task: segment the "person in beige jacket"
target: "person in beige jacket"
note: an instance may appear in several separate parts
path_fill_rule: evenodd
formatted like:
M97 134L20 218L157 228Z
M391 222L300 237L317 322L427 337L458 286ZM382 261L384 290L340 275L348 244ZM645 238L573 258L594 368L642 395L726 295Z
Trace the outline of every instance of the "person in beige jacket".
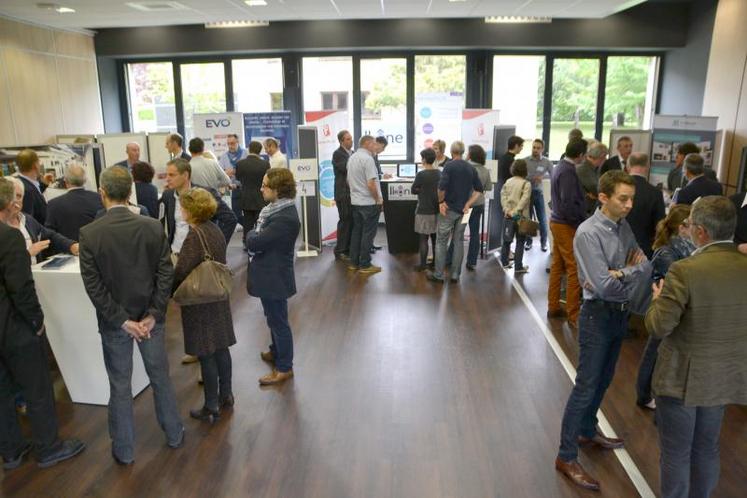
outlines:
M727 198L720 196L706 196L696 202L687 221L691 239L697 248L691 256L672 264L665 279L653 287L653 301L646 315L645 324L650 334L663 340L659 348L652 386L655 394L661 451L660 468L662 497L709 497L717 485L719 474L719 437L725 404L747 404L747 271L747 255L741 254L732 241L736 224L736 209Z
M525 247L526 237L518 232L518 223L521 218L530 218L531 183L526 178L528 173L526 160L520 159L514 161L511 167L512 177L507 180L501 190L501 202L505 218L503 232L503 243L501 253L501 262L505 270L510 268L509 258L511 242L516 238L516 244L514 260L515 265L514 274L528 273L528 266L523 265L523 255Z

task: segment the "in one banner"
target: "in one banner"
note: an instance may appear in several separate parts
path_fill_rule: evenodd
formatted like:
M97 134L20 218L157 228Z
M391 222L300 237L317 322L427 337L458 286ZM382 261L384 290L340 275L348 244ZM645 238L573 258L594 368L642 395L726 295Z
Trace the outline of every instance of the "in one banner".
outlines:
M305 121L307 125L316 126L318 131L319 188L321 213L322 237L323 241L336 239L336 228L339 218L334 199L334 173L332 163L332 155L339 146L337 138L337 132L348 128L348 115L346 111L310 111L305 113Z
M245 144L249 144L253 140L263 143L266 138L274 138L280 142L279 150L289 158L293 157L293 135L291 127L291 111L276 111L273 112L245 113L243 119Z
M461 137L466 147L474 144L482 146L486 153L487 158L493 158L493 130L495 126L499 125L499 110L483 109L464 109L462 112Z
M227 141L228 134L233 134L237 135L242 146L244 145L243 140L243 126L242 113L236 112L227 112L225 113L217 113L195 114L193 116L194 136L201 138L204 141L206 150L210 150L215 154L216 158L220 158L228 150Z
M662 184L666 187L669 172L674 168L677 149L680 144L686 142L691 142L698 146L705 162L706 167L714 167L714 147L716 143L717 125L718 118L712 117L676 116L656 115L654 118L651 157L651 169L649 181L653 185Z
M448 92L446 93L433 93L417 94L415 104L415 152L416 158L421 149L431 147L434 141L438 139L445 141L447 152L453 141L460 139L463 102L463 94L459 92Z

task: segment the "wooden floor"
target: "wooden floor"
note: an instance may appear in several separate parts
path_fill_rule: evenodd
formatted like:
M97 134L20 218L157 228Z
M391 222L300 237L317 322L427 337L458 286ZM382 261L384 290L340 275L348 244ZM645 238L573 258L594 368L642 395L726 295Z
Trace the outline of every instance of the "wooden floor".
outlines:
M464 273L460 284L440 286L411 271L416 256L394 257L382 251L373 258L385 271L369 278L348 274L327 249L320 258L297 260L298 295L289 302L295 341L295 379L280 388L258 388L257 379L269 369L258 357L269 341L260 302L244 293L245 261L238 244L231 245L228 259L237 272L232 306L238 344L232 348L236 407L213 426L188 418L188 410L202 405L202 391L196 382L198 365L179 365L183 350L178 307L170 308L167 331L171 372L187 431L184 448L169 450L156 421L150 389L135 399L136 444L135 465L123 469L111 460L106 408L72 404L61 381L56 382L61 435L82 438L89 446L81 456L43 471L30 463L3 475L1 496L210 497L236 496L293 498L416 497L632 497L638 494L613 453L583 450L581 460L602 483L602 494L578 490L554 470L562 412L572 384L505 273L493 259L480 261L477 273ZM651 414L635 407L633 385L642 339L626 341L614 382L603 408L616 431L627 438L627 449L653 489L658 489L657 442ZM722 444L722 478L715 497L742 497L747 476L747 410L729 409ZM535 249L526 256L532 271L520 280L543 317L546 307L545 254ZM575 363L576 340L561 323L551 323L553 333Z

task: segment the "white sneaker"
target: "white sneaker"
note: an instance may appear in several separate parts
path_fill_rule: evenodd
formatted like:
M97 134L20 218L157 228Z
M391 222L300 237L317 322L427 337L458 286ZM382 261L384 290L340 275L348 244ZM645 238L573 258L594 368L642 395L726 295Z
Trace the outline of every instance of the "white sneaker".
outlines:
M656 410L656 403L654 398L652 398L649 402L644 405L646 409L647 408L652 410Z

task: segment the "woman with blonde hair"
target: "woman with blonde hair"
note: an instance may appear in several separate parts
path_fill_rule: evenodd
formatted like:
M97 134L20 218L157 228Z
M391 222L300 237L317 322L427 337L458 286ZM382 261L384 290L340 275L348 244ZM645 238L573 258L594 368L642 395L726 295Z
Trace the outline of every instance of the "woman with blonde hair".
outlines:
M651 262L653 267L653 279L657 281L665 278L669 268L674 262L687 257L694 251L695 247L690 239L688 220L692 206L679 204L673 206L666 217L658 223L653 247L654 251ZM651 392L651 384L659 345L662 341L649 336L639 368L636 386L637 394L637 404L642 407L655 409L655 402Z
M219 417L220 409L232 407L234 403L232 388L232 362L230 353L228 348L236 342L230 305L230 300L216 302L181 306L181 310L185 349L185 353L198 357L201 367L205 399L203 408L190 411L190 416L197 419L212 422ZM193 188L179 196L182 214L189 227L189 231L185 239L175 268L174 289L178 287L196 267L204 261L207 253L214 261L226 264L226 243L224 235L218 227L210 221L217 209L217 202L211 193L201 188Z

